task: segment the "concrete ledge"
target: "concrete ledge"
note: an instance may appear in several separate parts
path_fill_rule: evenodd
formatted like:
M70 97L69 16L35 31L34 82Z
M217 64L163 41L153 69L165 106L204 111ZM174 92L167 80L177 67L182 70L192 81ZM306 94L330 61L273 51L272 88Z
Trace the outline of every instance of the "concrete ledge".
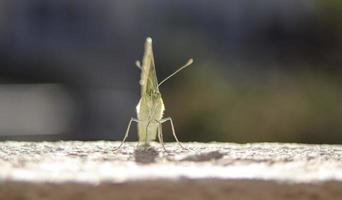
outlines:
M153 148L144 151L136 149L136 143L128 143L120 150L114 153L113 149L120 143L99 141L98 142L0 142L0 199L109 199L113 197L131 199L229 199L342 199L342 146L336 145L314 145L263 143L257 144L206 143L187 143L183 144L190 150L182 150L173 143L165 145L169 152L164 152L157 143Z

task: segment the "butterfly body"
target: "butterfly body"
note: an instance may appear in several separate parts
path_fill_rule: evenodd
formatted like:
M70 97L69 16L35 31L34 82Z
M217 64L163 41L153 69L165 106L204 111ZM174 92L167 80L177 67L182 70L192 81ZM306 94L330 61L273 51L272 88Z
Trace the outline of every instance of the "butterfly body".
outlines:
M163 116L163 113L165 109L161 95L159 90L154 61L152 45L152 39L147 37L145 44L144 55L141 68L141 77L140 81L141 89L141 97L138 104L136 108L138 121L138 131L139 143L146 145L151 141L155 140L157 135L158 127Z

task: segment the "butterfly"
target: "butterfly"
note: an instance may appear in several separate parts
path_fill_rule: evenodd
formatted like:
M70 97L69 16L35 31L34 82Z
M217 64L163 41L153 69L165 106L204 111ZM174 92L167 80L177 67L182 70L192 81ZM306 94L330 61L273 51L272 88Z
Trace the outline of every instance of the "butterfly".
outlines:
M165 78L164 80L158 83L155 66L153 53L152 42L152 38L147 37L144 48L144 54L142 62L142 66L140 61L136 61L136 65L141 71L141 75L139 83L141 87L141 97L137 106L136 105L137 118L131 118L129 122L123 139L121 143L115 150L121 148L128 136L129 132L132 122L136 122L138 126L138 136L139 140L138 145L144 147L149 147L149 142L156 140L157 136L164 150L166 151L166 149L163 141L162 124L166 122L170 122L173 136L178 144L181 148L185 149L181 144L178 139L176 135L173 122L171 117L163 118L165 108L161 94L159 88L164 82L179 72L193 63L193 59L189 59L188 62L173 73Z

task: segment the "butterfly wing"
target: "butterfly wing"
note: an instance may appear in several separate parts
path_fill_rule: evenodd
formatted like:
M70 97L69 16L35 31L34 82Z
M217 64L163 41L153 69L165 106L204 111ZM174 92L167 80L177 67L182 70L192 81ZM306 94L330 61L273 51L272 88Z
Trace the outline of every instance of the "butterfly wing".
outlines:
M156 74L154 59L152 45L152 40L151 38L147 38L145 44L145 51L142 63L142 69L140 82L141 88L141 94L142 96L148 94L150 94L152 90L158 90L158 82Z

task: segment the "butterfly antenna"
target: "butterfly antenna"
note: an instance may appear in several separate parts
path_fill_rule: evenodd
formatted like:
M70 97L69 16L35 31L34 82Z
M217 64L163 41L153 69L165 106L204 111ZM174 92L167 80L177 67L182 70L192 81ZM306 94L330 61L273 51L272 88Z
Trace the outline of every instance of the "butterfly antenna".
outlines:
M158 84L158 88L167 80L179 72L187 67L193 63L193 59L191 59L193 58L189 59L187 63L185 65L181 67L173 73L167 77L162 81Z

